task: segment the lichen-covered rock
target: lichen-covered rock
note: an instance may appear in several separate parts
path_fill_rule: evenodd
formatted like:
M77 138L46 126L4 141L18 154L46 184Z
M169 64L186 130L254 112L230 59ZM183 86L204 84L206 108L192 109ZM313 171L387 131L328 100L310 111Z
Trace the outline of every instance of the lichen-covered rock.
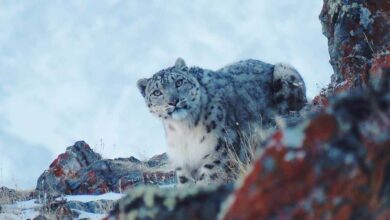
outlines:
M194 187L190 188L181 188L180 190L173 188L167 188L163 189L148 187L140 187L133 190L125 197L119 200L114 206L114 208L106 219L132 219L147 220L151 219L160 220L180 220L184 219L199 220L212 220L216 219L221 208L222 203L233 190L233 185L224 185L224 186L205 188L198 188Z
M53 200L44 204L40 209L40 218L45 219L54 219L52 218L61 219L74 219L79 218L80 214L84 213L88 213L99 214L103 215L109 212L113 207L114 201L108 200L101 200L85 202L76 201L58 200Z
M163 168L168 162L166 154L159 155L154 157L149 161L143 162L133 157L128 158L108 159L102 159L100 155L96 153L82 140L67 148L66 152L58 156L44 173L39 177L36 189L41 197L46 195L55 196L62 194L100 194L108 192L121 192L133 187L141 184L160 185L172 184L175 183L175 172Z
M261 156L255 163L252 171L241 186L235 193L223 219L227 220L240 219L368 219L390 219L390 68L390 63L378 69L372 70L372 74L381 79L372 78L373 84L367 89L357 89L353 91L342 93L330 100L329 107L321 113L315 115L295 127L276 132L268 142Z
M77 178L76 173L83 168L88 166L94 162L103 159L100 155L96 153L83 141L78 141L74 145L67 148L65 153L61 154L54 160L46 171L39 177L37 185L37 191L44 191L47 193L56 193L54 192L62 193L66 192L68 187L66 182L68 179Z
M76 201L68 201L66 202L66 206L72 210L75 210L75 212L79 212L81 211L90 213L94 213L105 214L109 212L113 207L113 205L115 201L109 200L99 200L97 201L82 202Z
M323 33L328 39L330 62L333 66L334 72L332 76L331 85L313 100L314 104L327 106L328 102L327 97L335 93L347 90L351 88L362 87L366 85L369 80L369 71L378 58L378 55L389 53L390 39L390 2L385 0L361 0L355 1L333 0L324 0L324 5L320 17L323 27Z

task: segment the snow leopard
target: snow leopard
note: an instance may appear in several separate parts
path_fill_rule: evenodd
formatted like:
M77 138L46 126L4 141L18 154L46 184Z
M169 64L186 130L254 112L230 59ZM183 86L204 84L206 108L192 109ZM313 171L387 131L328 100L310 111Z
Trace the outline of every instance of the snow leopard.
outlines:
M137 86L145 101L150 112L162 120L168 144L168 155L176 170L178 186L198 184L202 185L227 183L238 177L234 171L230 155L231 151L242 161L248 160L245 156L248 150L242 143L243 137L249 136L253 130L254 125L269 126L275 123L275 115L285 114L302 109L307 104L305 83L297 70L288 64L279 63L274 65L253 59L243 60L226 66L215 71L198 67L188 67L182 58L178 58L173 66L160 70L151 77L138 80Z

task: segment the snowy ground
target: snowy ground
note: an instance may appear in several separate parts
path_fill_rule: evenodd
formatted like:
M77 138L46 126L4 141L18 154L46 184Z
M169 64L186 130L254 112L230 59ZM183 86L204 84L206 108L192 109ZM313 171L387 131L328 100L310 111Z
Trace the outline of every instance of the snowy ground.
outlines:
M24 201L13 204L6 205L2 205L2 212L5 212L0 214L0 220L19 220L32 219L40 214L38 210L42 207L42 204L39 204L37 200L33 198L33 200ZM117 200L125 194L113 193L107 193L102 195L82 195L64 196L63 198L69 201L87 202L103 200ZM87 218L92 219L101 219L106 216L103 214L90 213L78 210L74 210L80 213L79 219L83 219Z
M62 197L64 198L68 201L73 201L86 202L102 200L117 200L121 198L124 194L110 192L105 194L99 195L69 195ZM60 197L59 199L61 199Z
M15 203L15 204L6 205L2 205L2 212L4 212L5 213L0 213L0 219L2 220L27 219L32 219L40 214L37 210L42 206L38 204L36 199L32 200L24 201Z

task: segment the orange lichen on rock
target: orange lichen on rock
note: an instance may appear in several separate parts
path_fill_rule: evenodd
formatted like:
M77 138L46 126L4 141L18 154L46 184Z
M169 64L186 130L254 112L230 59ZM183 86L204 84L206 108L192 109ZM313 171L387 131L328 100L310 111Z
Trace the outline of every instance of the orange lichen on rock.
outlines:
M308 126L305 130L305 138L303 144L306 147L314 147L318 146L319 143L322 143L327 141L331 138L337 133L338 127L336 119L334 116L327 114L322 114L315 118L311 121L310 122Z
M359 158L358 153L350 152L337 143L344 137L337 137L337 124L334 118L326 114L321 114L311 121L306 130L306 138L303 146L298 148L280 147L281 143L274 139L271 146L268 146L262 155L255 163L253 170L245 180L243 184L235 193L233 202L224 219L320 219L353 219L361 212L368 218L374 216L377 211L381 210L383 199L380 194L384 184L386 172L389 172L387 165L390 164L390 153L376 150L371 152L369 145L363 147L368 153L365 158ZM388 142L375 146L376 149L389 149ZM324 132L318 128L323 126Z

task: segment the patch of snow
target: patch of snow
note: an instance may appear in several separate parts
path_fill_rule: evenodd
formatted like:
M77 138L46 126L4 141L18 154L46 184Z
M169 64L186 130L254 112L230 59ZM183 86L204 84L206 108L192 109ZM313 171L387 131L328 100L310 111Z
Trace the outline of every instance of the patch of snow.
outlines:
M79 213L79 215L77 219L87 219L98 220L102 219L108 215L104 214L99 214L86 212L78 210L72 210L74 211L78 213Z
M32 219L38 216L39 214L39 212L31 208L27 209L22 210L22 214L21 214L24 220L25 219Z
M13 220L17 220L32 219L38 216L39 214L38 210L43 206L38 203L36 199L32 199L34 200L21 201L14 204L3 205L2 208L5 213L0 213L0 220L6 219ZM68 201L88 202L102 200L112 200L114 201L120 199L124 194L110 192L105 194L99 195L70 195L59 198L57 200L65 199ZM80 214L79 219L102 219L107 215L103 214L89 213L84 211L78 210L73 210Z
M4 212L6 212L0 215L0 219L32 219L38 216L40 212L36 211L42 206L40 204L36 203L37 201L36 199L32 199L34 200L21 201L14 204L4 205L2 207Z
M32 200L23 201L15 202L17 203L13 205L17 208L24 209L33 208L37 208L41 207L41 206L36 199L32 199Z
M61 198L57 198L57 200L62 200L60 199L64 198L68 201L69 201L88 202L102 200L112 200L114 201L119 199L125 195L125 194L109 192L101 195L68 195Z
M20 220L23 219L19 216L14 214L6 213L0 213L0 219L3 220Z

